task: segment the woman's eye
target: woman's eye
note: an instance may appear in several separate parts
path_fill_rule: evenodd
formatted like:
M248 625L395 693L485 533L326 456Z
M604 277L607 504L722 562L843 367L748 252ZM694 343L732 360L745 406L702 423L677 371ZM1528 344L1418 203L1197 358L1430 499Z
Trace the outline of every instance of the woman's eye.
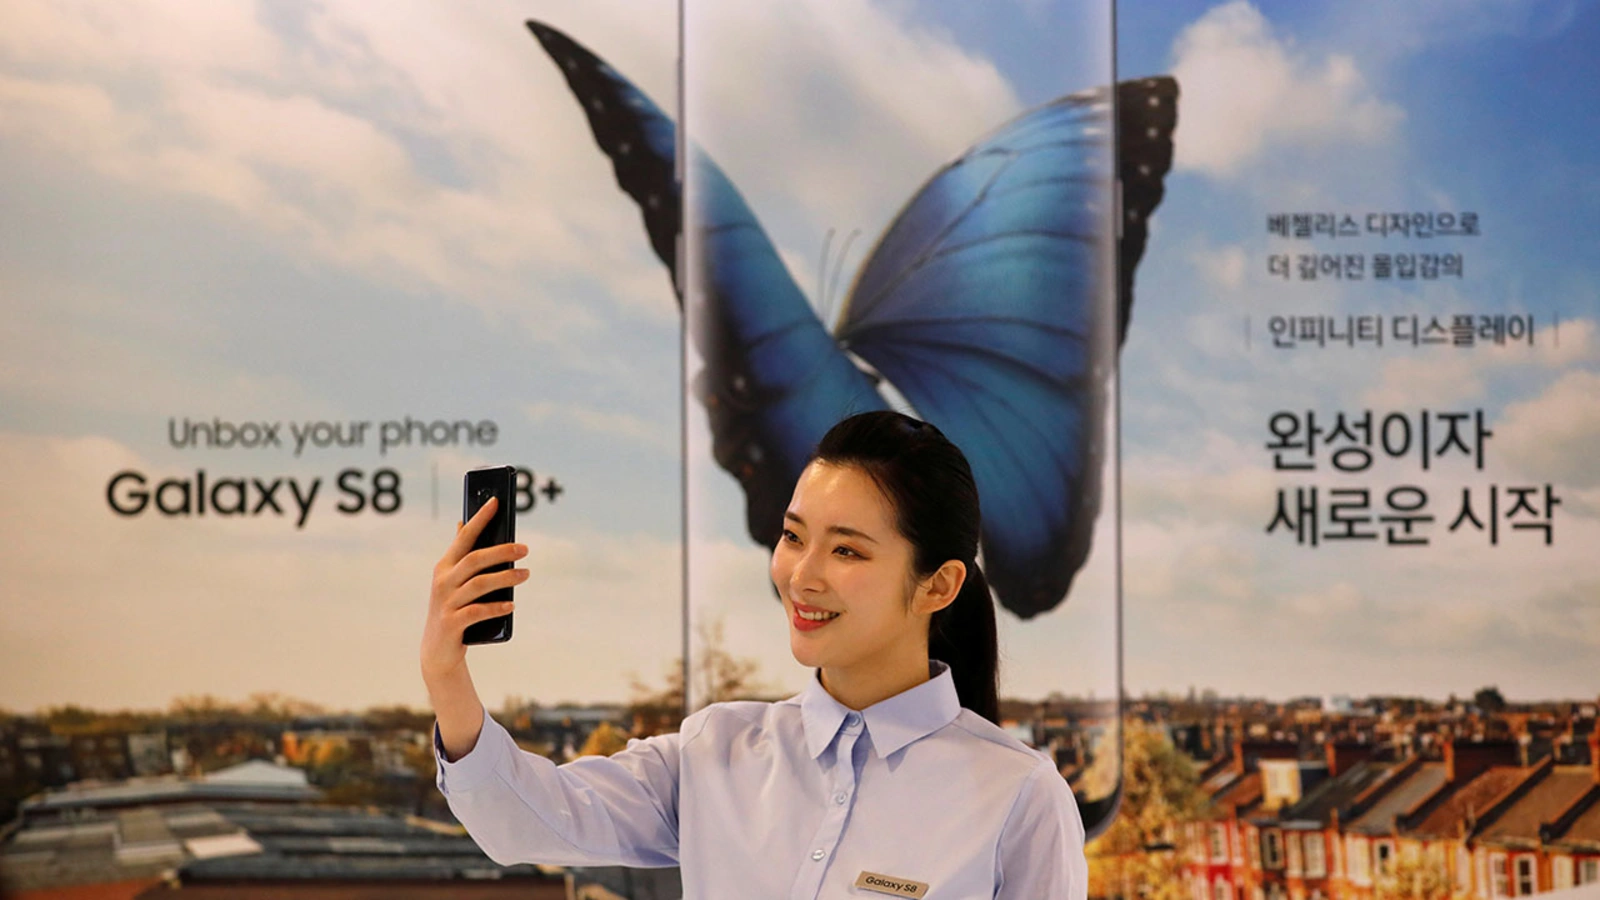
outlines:
M792 531L784 528L781 533L783 540L790 542L798 542L798 536Z
M860 555L851 548L842 545L834 549L836 553L849 557L859 557Z

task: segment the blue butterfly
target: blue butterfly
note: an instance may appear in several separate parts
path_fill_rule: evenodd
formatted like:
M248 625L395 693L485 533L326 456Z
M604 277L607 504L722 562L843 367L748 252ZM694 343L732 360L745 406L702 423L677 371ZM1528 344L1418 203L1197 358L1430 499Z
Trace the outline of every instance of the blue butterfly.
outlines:
M770 549L778 540L791 488L825 430L847 414L890 407L878 384L886 380L926 419L962 448L971 463L983 513L982 548L986 575L1001 604L1024 620L1059 606L1087 555L1101 501L1108 380L1117 347L1097 336L1113 327L1120 347L1131 311L1132 279L1171 160L1177 84L1162 76L1117 84L1117 133L1123 216L1116 272L1102 271L1096 241L1109 220L1104 209L1106 134L1111 118L1110 90L1104 88L1062 97L1006 123L931 176L894 219L862 266L832 333L804 297L739 191L707 155L691 145L685 162L700 205L695 212L697 284L704 287L689 299L694 342L706 365L693 382L713 430L713 455L744 488L749 535ZM685 273L677 253L684 199L674 172L679 151L676 125L625 77L562 33L537 21L527 25L564 74L623 190L639 205L654 252L668 267L681 306ZM1110 277L1118 279L1118 323L1106 323L1097 301Z

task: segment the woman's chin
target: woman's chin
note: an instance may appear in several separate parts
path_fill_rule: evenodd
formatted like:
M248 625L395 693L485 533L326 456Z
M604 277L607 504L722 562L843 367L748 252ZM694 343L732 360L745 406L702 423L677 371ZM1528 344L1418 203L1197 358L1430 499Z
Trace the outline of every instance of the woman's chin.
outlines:
M791 651L794 657L799 664L808 668L816 668L821 666L821 656L814 641L810 640L808 636L796 630L791 627L790 635Z

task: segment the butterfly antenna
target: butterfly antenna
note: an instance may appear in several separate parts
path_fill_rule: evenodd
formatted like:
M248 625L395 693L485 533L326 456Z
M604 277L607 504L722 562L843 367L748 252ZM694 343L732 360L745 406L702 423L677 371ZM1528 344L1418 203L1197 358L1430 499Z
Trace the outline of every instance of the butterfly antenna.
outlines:
M815 287L816 292L815 305L820 311L827 301L824 292L829 249L836 230L830 227L824 238Z
M861 229L853 229L844 242L831 279L828 293L830 297L828 319L832 331L834 313L833 298L837 298L838 284L850 246L861 233Z

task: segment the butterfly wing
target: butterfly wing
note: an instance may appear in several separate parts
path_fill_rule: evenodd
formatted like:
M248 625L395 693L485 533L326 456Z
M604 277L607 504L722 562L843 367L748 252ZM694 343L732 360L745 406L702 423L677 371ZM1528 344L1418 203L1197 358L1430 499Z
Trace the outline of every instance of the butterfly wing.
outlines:
M739 481L746 497L747 529L754 540L769 547L776 545L793 487L810 454L829 428L849 413L888 408L873 381L844 355L810 306L739 191L709 156L691 147L687 156L694 193L689 209L698 289L687 301L691 338L705 365L693 380L694 390L708 413L716 462ZM675 250L681 194L675 178L676 128L646 96L614 69L562 33L540 22L528 25L562 71L585 112L597 142L614 163L619 184L640 206L653 247L671 269L683 303L683 283Z
M852 413L888 408L873 381L844 355L794 282L764 231L731 181L705 154L691 149L689 162L692 191L688 199L693 252L687 262L697 268L688 314L692 338L706 366L695 380L695 391L706 408L713 434L713 453L718 463L740 481L747 500L747 527L752 538L769 547L776 545L795 483L812 451L833 423Z
M602 151L612 160L618 184L639 206L653 251L668 268L681 303L676 254L676 245L681 213L681 194L675 171L677 127L646 94L593 53L557 29L530 19L526 24L560 70L587 117L591 131Z
M1107 207L1112 107L1104 89L1061 98L1009 122L935 174L898 215L861 269L842 317L838 339L891 382L923 417L961 446L972 466L982 505L985 572L1003 606L1026 619L1060 604L1086 557L1101 500L1108 379L1121 326L1105 319L1131 306L1132 270L1145 238L1143 222L1159 199L1159 173L1139 186L1129 210L1138 212L1134 254L1114 273L1104 241L1115 220ZM1125 148L1153 157L1143 164L1153 173L1168 167L1176 85L1169 79L1149 79L1118 88L1124 104L1145 108L1136 124L1153 123L1157 133ZM1122 294L1113 308L1105 300L1113 288Z
M1147 244L1149 218L1164 196L1164 179L1171 167L1173 152L1172 136L1176 125L1176 106L1179 89L1174 78L1163 76L1121 82L1117 85L1118 151L1118 172L1122 187L1123 222L1118 255L1119 345L1124 342L1131 317L1134 272Z

